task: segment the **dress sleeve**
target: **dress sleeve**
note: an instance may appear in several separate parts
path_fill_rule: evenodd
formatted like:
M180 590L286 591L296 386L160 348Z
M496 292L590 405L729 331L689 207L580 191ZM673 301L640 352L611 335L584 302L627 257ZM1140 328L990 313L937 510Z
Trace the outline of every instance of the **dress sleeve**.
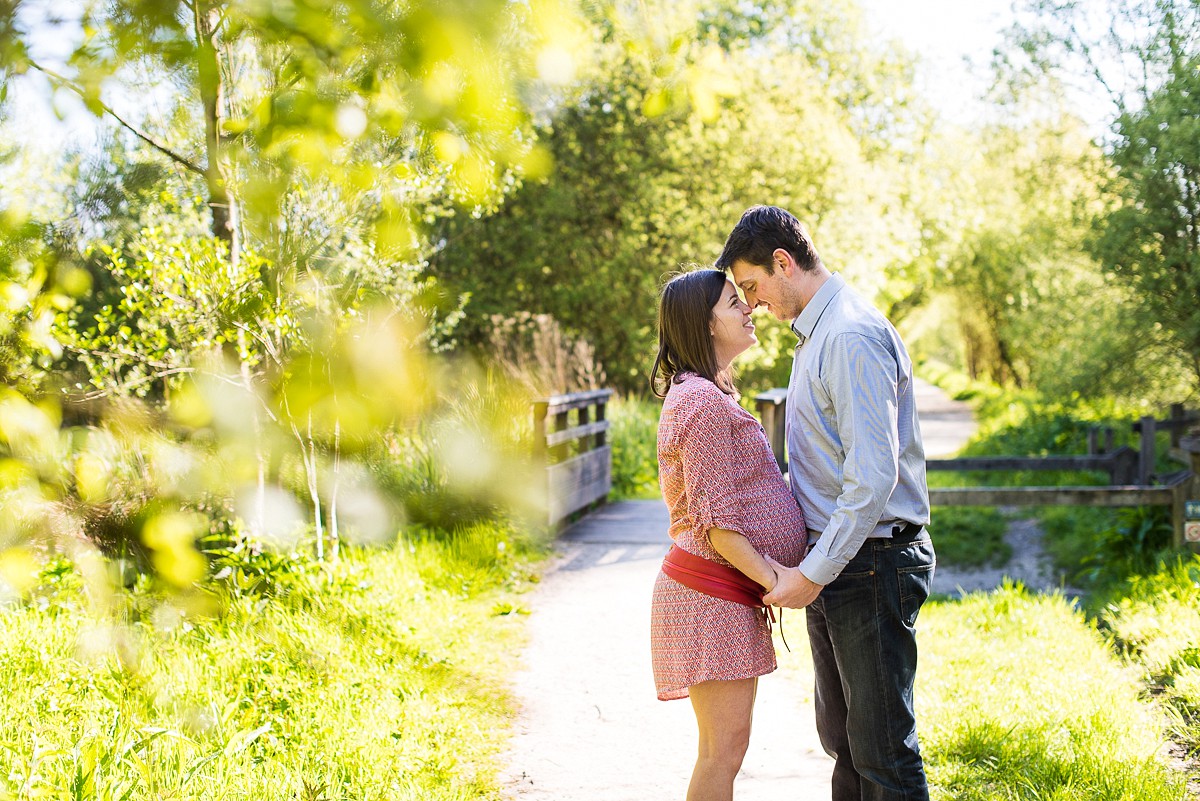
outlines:
M716 387L692 393L677 411L678 433L678 446L681 460L687 511L695 529L706 534L710 528L719 527L741 533L743 526L741 504L735 483L733 430L735 419L726 399Z

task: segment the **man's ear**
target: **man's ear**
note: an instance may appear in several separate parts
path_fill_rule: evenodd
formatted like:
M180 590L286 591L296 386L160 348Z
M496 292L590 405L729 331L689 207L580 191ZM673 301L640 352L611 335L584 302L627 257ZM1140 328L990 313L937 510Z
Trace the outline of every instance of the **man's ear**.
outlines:
M794 258L786 249L780 248L776 248L772 254L775 269L783 272L786 277L790 279L795 271L797 266Z

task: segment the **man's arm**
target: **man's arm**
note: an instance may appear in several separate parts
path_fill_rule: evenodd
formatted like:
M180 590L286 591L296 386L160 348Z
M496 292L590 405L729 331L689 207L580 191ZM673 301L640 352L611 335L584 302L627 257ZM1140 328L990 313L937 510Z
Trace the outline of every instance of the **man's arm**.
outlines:
M898 438L896 415L898 366L894 356L881 339L859 332L846 332L830 340L822 377L834 408L834 421L844 455L841 467L841 490L836 500L836 507L817 544L799 567L805 576L818 585L827 585L837 578L850 560L855 556L877 523L896 484L898 473Z

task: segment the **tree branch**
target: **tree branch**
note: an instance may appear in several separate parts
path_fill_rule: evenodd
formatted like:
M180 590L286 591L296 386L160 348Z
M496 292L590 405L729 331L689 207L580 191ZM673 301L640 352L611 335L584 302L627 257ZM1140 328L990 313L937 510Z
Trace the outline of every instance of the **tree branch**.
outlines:
M153 373L115 386L107 389L98 389L85 393L74 400L78 402L94 400L118 394L124 395L130 390L142 385L172 375L198 372L194 367L178 367Z
M206 170L162 144L156 141L126 121L114 110L98 98L94 98L94 103L106 114L110 116L140 139L187 169L200 175L206 175ZM28 65L45 75L53 82L69 89L87 101L87 95L82 88L69 79L31 60Z

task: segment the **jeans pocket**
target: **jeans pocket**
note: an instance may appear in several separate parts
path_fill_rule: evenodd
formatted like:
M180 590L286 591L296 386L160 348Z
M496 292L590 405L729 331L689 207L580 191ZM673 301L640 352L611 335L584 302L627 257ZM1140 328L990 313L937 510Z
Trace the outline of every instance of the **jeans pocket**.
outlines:
M839 575L839 578L854 578L871 577L876 574L877 566L876 556L869 540L860 550L858 554L853 557Z
M906 624L910 627L914 625L920 609L930 594L935 566L935 559L932 544L928 541L918 541L907 549L897 569L901 615Z

